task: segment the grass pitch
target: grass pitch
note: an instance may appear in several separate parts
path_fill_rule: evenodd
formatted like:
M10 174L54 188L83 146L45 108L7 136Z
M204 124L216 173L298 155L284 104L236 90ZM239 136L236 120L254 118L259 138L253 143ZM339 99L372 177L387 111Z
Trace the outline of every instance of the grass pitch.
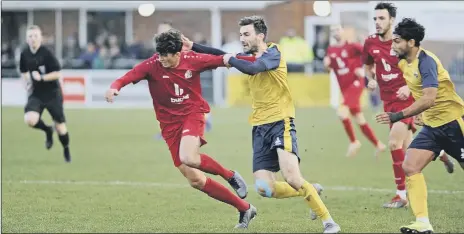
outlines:
M98 110L66 110L71 142L72 163L65 165L60 144L55 134L55 146L48 152L44 147L44 133L24 126L22 108L2 108L2 232L13 232L145 232L234 232L233 227L238 220L238 213L231 207L213 200L203 194L188 187L184 178L173 166L169 152L164 142L153 137L158 133L158 126L152 110L126 110L122 109ZM373 158L374 148L365 139L355 125L357 136L364 144L358 157L350 160L344 157L348 141L341 124L332 109L299 109L297 113L296 125L300 151L302 174L311 182L317 182L326 187L323 198L333 217L342 226L342 232L399 232L399 227L415 219L408 209L392 210L382 209L381 205L392 197L395 190L390 153L384 153L378 163ZM248 200L258 208L258 215L247 231L252 232L322 232L321 221L310 221L308 208L301 198L277 200L261 198L254 192L251 167L251 128L247 122L249 110L240 108L213 109L213 131L206 134L208 142L202 149L227 167L240 171L250 185ZM429 192L429 213L436 232L462 232L464 216L464 172L457 166L455 173L450 175L445 171L441 162L432 162L425 171ZM388 127L370 122L378 137L386 143L388 135ZM50 123L49 116L44 114L46 122ZM213 176L216 180L224 182L218 177ZM372 114L367 113L368 120Z

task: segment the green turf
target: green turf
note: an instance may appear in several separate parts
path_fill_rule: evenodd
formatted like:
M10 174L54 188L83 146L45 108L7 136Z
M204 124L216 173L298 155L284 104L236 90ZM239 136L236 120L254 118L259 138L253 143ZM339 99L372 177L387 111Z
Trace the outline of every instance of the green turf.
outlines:
M186 186L186 181L172 164L170 155L163 141L153 139L159 128L151 110L67 110L73 160L72 164L65 164L61 154L61 146L56 136L54 149L47 151L44 147L44 134L24 126L22 109L2 108L2 232L198 232L231 232L239 217L233 208L215 201L201 193ZM351 160L344 158L348 140L339 122L331 109L298 109L296 123L298 132L302 173L311 182L318 182L328 188L323 197L333 217L341 225L343 232L398 232L400 226L414 220L411 210L385 210L380 206L391 198L394 190L393 177L390 155L386 152L377 164L373 158L373 148L355 128L363 146L359 156ZM213 111L214 129L206 135L209 143L202 149L226 166L240 171L250 185L253 184L251 166L251 128L247 122L248 109L227 108ZM451 175L445 172L441 162L434 162L425 171L429 190L462 191L455 194L429 193L429 203L430 217L436 232L462 232L462 222L464 215L463 171L459 168ZM251 224L248 232L321 232L322 228L320 221L310 221L306 204L299 198L281 200L263 199L250 187L249 199L258 209L259 215ZM381 190L369 191L338 191L336 186L390 189L391 192ZM388 135L388 128L371 122L378 136L385 142ZM70 184L37 184L38 181L75 181ZM123 181L127 184L110 184L111 181ZM48 113L45 118L50 123ZM25 180L32 183L20 183Z

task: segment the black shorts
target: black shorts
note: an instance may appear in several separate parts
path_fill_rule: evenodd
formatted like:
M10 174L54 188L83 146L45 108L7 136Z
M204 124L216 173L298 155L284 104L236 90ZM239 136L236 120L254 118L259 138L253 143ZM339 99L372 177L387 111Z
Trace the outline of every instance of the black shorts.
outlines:
M266 124L254 126L252 132L253 158L253 172L260 170L266 170L274 172L278 172L280 169L277 152L277 147L297 155L299 161L298 153L297 140L295 126L292 118L286 118L283 120Z
M408 148L417 149L428 150L434 152L435 156L434 161L438 156L442 149L448 154L460 162L464 162L464 117L463 119L455 120L447 124L434 128L428 126L424 126L419 133L412 142Z
M35 95L28 96L28 100L26 105L24 109L25 113L32 111L37 112L41 115L44 109L48 109L47 110L50 114L53 120L57 123L63 123L66 121L64 113L63 102L63 98L61 94L57 94L53 97L49 98L42 98Z

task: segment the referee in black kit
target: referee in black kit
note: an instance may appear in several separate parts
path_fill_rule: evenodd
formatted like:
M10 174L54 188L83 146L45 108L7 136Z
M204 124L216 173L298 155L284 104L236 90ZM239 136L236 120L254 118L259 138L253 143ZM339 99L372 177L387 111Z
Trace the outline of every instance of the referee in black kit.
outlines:
M42 33L40 27L34 25L28 27L26 32L28 47L21 52L19 65L22 78L25 82L28 95L28 100L25 109L25 114L24 118L26 123L31 127L44 131L46 135L46 148L49 149L53 146L53 134L55 129L59 135L59 139L64 149L64 157L66 162L71 162L71 157L69 147L69 135L66 126L63 105L63 98L59 80L61 76L61 68L59 63L56 58L48 49L41 45L42 41ZM45 124L41 118L41 115L44 109L47 109L55 123L55 128Z

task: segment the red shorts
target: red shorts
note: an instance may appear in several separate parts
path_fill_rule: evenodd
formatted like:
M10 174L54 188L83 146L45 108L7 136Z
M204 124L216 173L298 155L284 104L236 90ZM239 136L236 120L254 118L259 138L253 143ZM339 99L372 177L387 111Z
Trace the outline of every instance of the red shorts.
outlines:
M196 114L191 114L185 117L184 121L180 122L166 124L160 123L161 133L167 144L170 151L173 162L176 168L182 164L180 160L179 152L180 148L180 143L183 136L191 136L200 137L200 147L207 143L204 138L205 120L205 113L194 113Z
M356 80L352 85L342 90L343 100L343 105L347 106L350 110L351 114L357 114L357 113L361 112L361 108L360 99L364 89L364 84L360 81Z
M388 101L384 101L384 111L387 112L398 112L408 107L414 103L414 101L412 98L404 101L402 100ZM417 130L416 129L414 123L414 117L411 117L400 120L400 121L406 124L413 133ZM390 124L390 129L392 126L392 124Z

